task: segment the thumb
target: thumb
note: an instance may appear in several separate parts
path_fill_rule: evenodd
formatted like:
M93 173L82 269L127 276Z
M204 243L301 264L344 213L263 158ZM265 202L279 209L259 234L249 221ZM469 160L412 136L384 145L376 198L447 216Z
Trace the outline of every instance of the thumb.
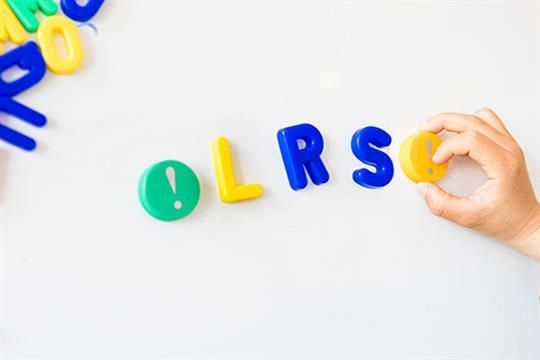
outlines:
M457 197L445 191L437 185L431 183L421 182L416 185L422 195L428 207L433 214L470 228L472 219L474 219L477 213L476 205L470 199Z

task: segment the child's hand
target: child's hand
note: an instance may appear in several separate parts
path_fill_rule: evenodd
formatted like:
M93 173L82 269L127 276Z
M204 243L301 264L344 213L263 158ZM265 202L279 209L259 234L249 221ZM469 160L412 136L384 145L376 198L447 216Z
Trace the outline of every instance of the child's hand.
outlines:
M438 164L448 162L454 155L467 155L481 166L489 179L470 196L460 198L447 193L435 184L419 183L418 187L430 209L434 214L498 239L530 256L540 259L540 205L536 198L528 175L522 150L510 134L499 117L491 109L483 109L472 115L449 113L442 113L432 118L421 126L421 130L437 133L445 130L459 134L444 141L433 156L433 161Z

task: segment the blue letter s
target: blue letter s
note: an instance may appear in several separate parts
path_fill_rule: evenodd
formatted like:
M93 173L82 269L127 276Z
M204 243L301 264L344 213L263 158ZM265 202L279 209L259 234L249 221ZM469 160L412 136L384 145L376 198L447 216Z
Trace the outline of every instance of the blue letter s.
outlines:
M393 163L390 157L385 153L374 148L386 147L390 145L392 141L391 136L386 132L379 128L370 126L357 131L353 136L351 142L351 148L353 153L357 159L366 164L375 167L376 171L373 172L367 169L361 169L353 172L353 180L358 184L367 188L374 188L383 187L390 183L393 177L394 171Z

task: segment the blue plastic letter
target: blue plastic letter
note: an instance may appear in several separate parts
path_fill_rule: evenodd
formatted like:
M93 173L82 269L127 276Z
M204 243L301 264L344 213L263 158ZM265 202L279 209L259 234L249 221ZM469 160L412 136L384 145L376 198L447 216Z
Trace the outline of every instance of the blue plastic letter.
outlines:
M0 96L0 113L7 113L37 127L41 127L45 125L47 121L45 116L23 105L8 97ZM22 134L0 123L0 139L25 150L30 151L36 147L36 143L33 139Z
M65 15L66 15L73 20L80 22L85 22L91 19L98 12L104 1L105 0L90 0L84 5L79 5L76 0L61 0L61 7Z
M392 141L391 136L386 132L379 128L370 126L357 131L352 137L351 146L352 151L357 159L366 164L375 167L376 171L373 172L367 169L361 169L353 172L353 180L358 184L367 188L374 188L383 187L390 183L393 177L394 171L393 163L390 157L385 153L375 148L385 147L390 145Z
M299 190L307 187L307 177L305 171L306 169L314 185L320 185L329 181L329 174L324 165L320 156L323 150L324 142L321 134L315 126L308 124L301 124L279 130L277 136L283 160L291 188L294 190Z
M0 57L0 95L5 96L13 96L18 95L42 80L46 72L46 64L39 50L38 45L34 42L28 42L28 43L13 50ZM13 66L19 66L21 69L29 71L26 74L13 81L8 82L3 79L1 75L2 73Z

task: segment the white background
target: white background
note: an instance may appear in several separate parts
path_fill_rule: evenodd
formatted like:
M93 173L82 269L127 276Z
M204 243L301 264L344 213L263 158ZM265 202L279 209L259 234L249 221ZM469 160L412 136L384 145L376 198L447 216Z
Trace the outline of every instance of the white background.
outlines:
M496 109L525 150L533 182L539 185L538 59L538 14L536 2L254 2L108 1L93 21L100 34L85 26L80 30L86 53L84 66L73 76L47 75L44 81L17 98L48 116L50 123L40 130L3 117L2 121L37 138L38 150L30 154L0 143L0 225L2 265L0 354L7 359L38 358L65 359L91 358L334 359L539 359L539 264L494 241L432 216L398 164L399 145L427 117L442 111L473 112L484 105ZM201 202L194 213L181 221L165 224L146 215L136 196L139 177L150 164L167 159L183 160L197 172L202 185ZM296 193L289 188L275 136L278 129L303 122L316 124L326 140L324 159L332 178L328 184ZM397 169L393 183L379 191L361 188L351 180L352 171L361 166L349 150L353 131L368 125L380 126L394 137L389 151ZM262 199L231 205L218 201L209 148L211 139L226 135L233 147L238 177L243 182L262 182L266 192ZM482 172L466 160L452 162L444 187L464 194L482 182Z

